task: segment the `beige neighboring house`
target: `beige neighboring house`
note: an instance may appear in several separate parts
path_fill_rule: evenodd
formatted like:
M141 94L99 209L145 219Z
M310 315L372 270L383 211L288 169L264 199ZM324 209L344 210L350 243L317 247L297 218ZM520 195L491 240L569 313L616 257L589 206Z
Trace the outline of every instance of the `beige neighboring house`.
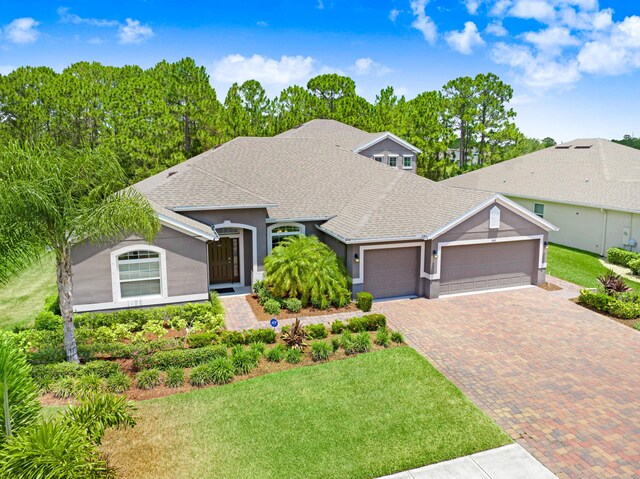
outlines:
M637 251L640 238L640 150L635 149L602 139L578 139L445 180L441 184L503 194L539 216L558 226L559 230L550 232L548 241L604 255L609 247L621 247Z

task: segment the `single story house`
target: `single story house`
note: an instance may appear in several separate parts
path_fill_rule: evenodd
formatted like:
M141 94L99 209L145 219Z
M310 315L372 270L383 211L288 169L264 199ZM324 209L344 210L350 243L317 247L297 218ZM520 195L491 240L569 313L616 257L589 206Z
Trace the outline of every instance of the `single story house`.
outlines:
M445 180L441 184L449 186L474 189L480 191L495 191L513 200L528 210L558 226L559 230L550 232L548 241L603 255L611 247L621 247L637 251L640 238L640 150L635 149L602 139L590 138L574 140Z
M377 298L409 296L436 298L440 295L541 283L545 277L547 233L556 227L511 200L494 193L447 187L414 174L417 149L391 133L371 134L332 120L315 120L275 137L240 137L139 182L134 186L152 202L163 227L151 245L134 236L113 244L77 243L72 249L75 306L77 312L205 300L210 289L245 291L255 281L264 277L264 259L283 238L292 235L316 235L331 248L345 264L353 279L353 292L369 291Z

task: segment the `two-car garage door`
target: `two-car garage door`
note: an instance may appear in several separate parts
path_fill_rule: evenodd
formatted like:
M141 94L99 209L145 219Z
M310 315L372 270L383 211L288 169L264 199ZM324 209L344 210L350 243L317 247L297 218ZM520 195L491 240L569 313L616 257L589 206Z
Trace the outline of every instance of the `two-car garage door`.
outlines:
M537 283L539 240L520 240L512 241L450 246L441 247L439 294L442 295L533 284ZM364 290L372 293L375 298L381 298L416 295L419 291L420 279L420 247L408 247L365 250L363 259Z
M439 291L441 295L484 290L532 284L536 284L537 276L537 262L539 241L527 240L491 243L442 247L440 284Z

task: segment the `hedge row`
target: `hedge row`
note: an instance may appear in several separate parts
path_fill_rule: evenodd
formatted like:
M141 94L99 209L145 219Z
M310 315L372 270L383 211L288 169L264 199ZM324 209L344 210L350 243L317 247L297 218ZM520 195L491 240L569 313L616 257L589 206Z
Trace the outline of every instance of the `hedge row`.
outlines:
M223 345L216 345L193 349L162 351L146 356L141 356L135 359L135 366L139 369L148 369L153 368L165 370L171 367L190 368L211 361L216 358L221 357L227 357L227 348Z
M634 274L640 274L640 253L633 252L620 248L609 248L607 252L608 261L611 263L628 267L631 269Z
M604 312L618 318L625 319L634 319L640 317L640 303L633 301L623 301L613 296L602 293L593 292L588 290L582 290L579 297L579 302L584 305L599 311Z

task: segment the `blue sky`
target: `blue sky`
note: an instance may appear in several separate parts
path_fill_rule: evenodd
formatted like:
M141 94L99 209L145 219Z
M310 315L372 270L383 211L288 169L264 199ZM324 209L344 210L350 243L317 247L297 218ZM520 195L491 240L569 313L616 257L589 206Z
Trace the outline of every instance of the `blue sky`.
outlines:
M355 79L359 93L372 101L379 90L390 84L409 99L424 90L438 89L451 78L492 71L514 87L513 108L518 112L517 123L526 135L537 137L553 136L557 141L590 136L616 138L633 133L640 136L640 94L640 2L633 0L392 0L200 1L190 0L175 2L155 0L118 2L74 1L39 1L19 2L0 0L0 74L22 65L46 65L58 70L78 60L96 61L112 65L137 64L148 68L163 59L173 61L188 55L206 67L221 101L231 83L256 77L273 97L288 84L305 84L310 77L322 72L341 72Z

